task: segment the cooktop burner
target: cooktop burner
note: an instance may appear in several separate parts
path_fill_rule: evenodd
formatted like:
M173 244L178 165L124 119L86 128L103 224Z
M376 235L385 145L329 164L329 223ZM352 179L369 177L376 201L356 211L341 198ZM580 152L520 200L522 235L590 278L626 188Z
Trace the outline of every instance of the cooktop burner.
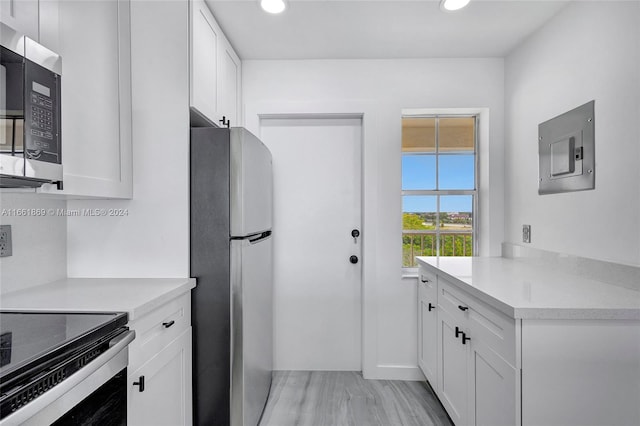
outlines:
M5 383L13 377L29 369L35 364L41 364L49 359L74 350L126 324L127 320L127 313L62 313L40 312L10 312L2 311L0 315L0 382Z

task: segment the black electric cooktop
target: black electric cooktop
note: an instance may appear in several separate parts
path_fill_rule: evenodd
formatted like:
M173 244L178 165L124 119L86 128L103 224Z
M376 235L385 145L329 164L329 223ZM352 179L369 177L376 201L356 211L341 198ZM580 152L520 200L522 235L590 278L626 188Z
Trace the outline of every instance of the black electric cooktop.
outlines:
M126 324L128 319L127 313L63 313L41 312L13 312L1 311L0 316L0 384L5 384L15 378L29 371L68 355L108 335Z

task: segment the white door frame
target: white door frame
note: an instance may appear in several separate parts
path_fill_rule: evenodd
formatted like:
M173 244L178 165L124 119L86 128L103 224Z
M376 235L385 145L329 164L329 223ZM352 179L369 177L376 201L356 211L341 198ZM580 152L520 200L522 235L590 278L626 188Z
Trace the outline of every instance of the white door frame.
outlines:
M306 117L323 118L351 118L358 117L362 119L362 144L361 148L362 164L361 188L362 264L361 302L362 310L361 322L362 326L361 335L362 342L361 355L362 373L365 378L380 378L378 362L377 292L376 259L378 189L377 184L377 153L379 141L379 132L376 132L376 127L378 113L373 103L364 101L360 102L326 102L262 102L250 103L245 106L245 127L260 138L261 128L261 119Z

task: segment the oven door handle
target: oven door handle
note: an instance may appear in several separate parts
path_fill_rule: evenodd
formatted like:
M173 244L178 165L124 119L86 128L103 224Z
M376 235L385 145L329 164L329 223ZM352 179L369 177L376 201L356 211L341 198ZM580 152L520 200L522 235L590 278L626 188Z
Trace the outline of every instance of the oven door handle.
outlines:
M60 417L125 368L128 363L128 353L127 346L135 339L135 331L129 330L117 336L109 342L109 349L82 368L77 371L59 384L0 421L0 426L19 425L35 425L50 424Z

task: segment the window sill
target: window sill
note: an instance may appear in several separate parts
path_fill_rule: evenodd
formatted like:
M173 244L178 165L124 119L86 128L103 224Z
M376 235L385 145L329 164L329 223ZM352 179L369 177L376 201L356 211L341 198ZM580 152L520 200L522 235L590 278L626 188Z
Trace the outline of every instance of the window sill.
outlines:
M403 268L401 276L402 279L405 279L418 278L419 274L418 272L418 268Z

